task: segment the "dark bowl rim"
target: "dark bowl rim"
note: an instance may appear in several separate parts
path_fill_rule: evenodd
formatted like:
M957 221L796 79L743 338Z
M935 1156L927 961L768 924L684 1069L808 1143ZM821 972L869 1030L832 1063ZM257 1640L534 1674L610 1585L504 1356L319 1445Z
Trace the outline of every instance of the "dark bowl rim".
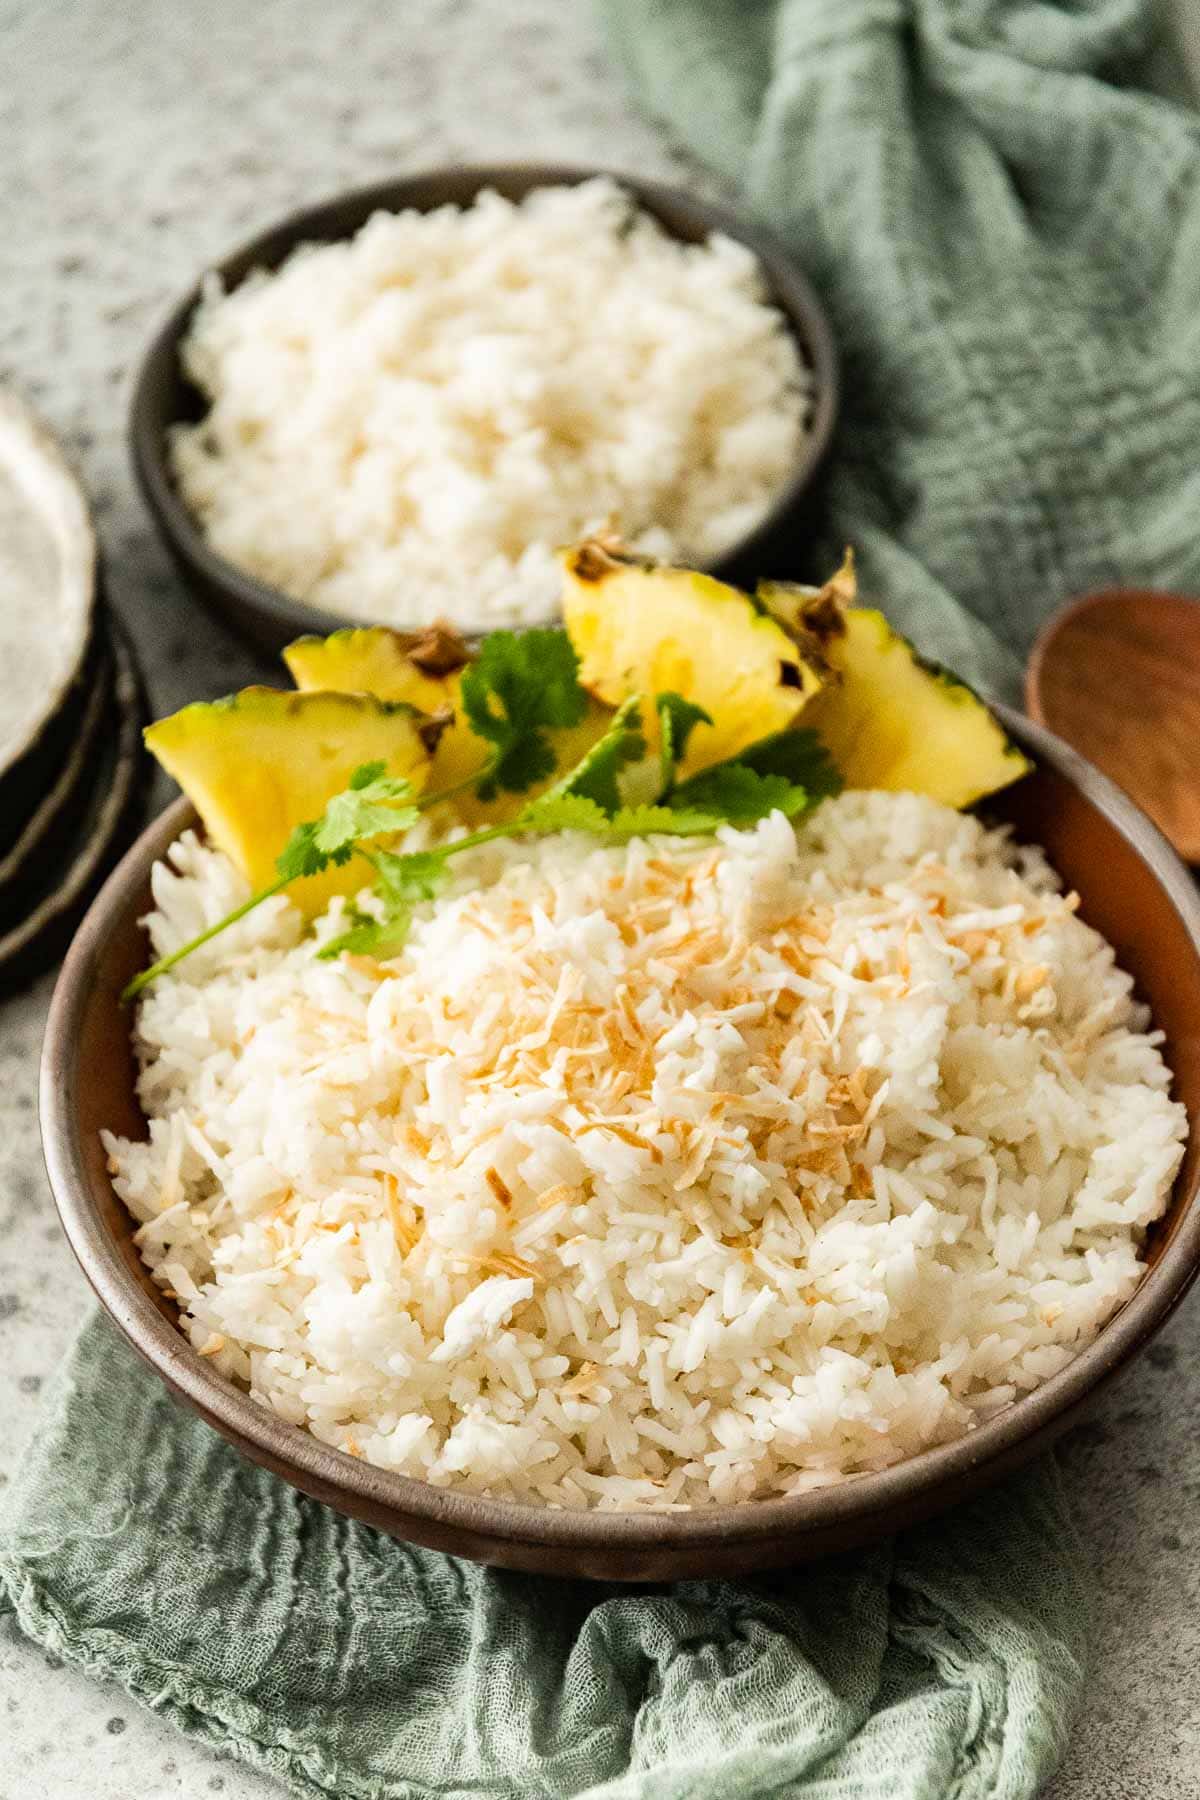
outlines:
M450 179L476 194L491 186L531 189L551 185L574 185L600 176L619 183L653 214L660 205L692 218L698 228L732 237L751 250L762 264L775 305L783 312L792 336L800 339L812 377L813 403L808 433L795 468L767 513L752 530L704 566L713 574L753 554L784 522L813 483L828 455L839 410L840 368L836 343L826 310L810 282L776 238L756 220L745 220L729 206L610 167L568 163L508 162L446 165L346 190L286 214L205 267L203 273L173 305L144 354L136 375L128 415L129 442L137 481L152 518L176 556L202 580L281 631L325 633L380 621L334 613L296 598L240 569L210 546L172 481L154 395L166 367L178 371L178 347L209 275L231 272L234 286L255 266L276 267L289 251L308 241L335 241L348 235L343 224L331 235L326 226L348 211L364 222L375 212L413 206L426 211L422 198Z
M51 1002L39 1086L43 1147L50 1183L67 1238L94 1291L123 1334L166 1382L256 1458L296 1471L335 1503L343 1496L351 1513L365 1504L399 1519L427 1522L515 1546L588 1550L754 1546L780 1537L861 1524L923 1499L934 1509L937 1491L991 1463L1003 1474L1020 1444L1048 1433L1126 1363L1166 1321L1200 1271L1200 1172L1185 1197L1182 1217L1159 1257L1124 1306L1069 1365L968 1434L884 1469L799 1495L675 1512L561 1511L432 1485L360 1462L290 1424L212 1370L144 1292L91 1203L74 1107L80 1023L96 958L115 916L125 917L134 896L144 889L151 862L195 815L183 799L162 813L129 850L92 905L67 955ZM1168 842L1118 787L1051 733L1005 708L996 708L1011 735L1096 804L1145 863L1179 916L1200 958L1200 896Z

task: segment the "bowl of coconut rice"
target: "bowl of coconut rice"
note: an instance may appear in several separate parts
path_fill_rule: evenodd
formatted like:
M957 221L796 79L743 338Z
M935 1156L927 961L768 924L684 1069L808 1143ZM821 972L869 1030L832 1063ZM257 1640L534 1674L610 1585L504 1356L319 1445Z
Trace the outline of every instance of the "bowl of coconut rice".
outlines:
M254 1459L311 1494L400 1538L516 1569L637 1581L760 1569L866 1543L967 1497L1048 1445L1163 1324L1194 1278L1200 1251L1200 904L1173 852L1119 791L1044 730L1002 715L1034 772L969 814L919 794L845 790L795 826L779 813L699 839L646 836L599 844L577 833L472 848L449 885L415 911L407 946L389 962L314 956L293 908L272 900L148 989L132 1029L119 995L145 961L144 918L160 957L237 904L245 889L182 801L152 826L110 880L69 953L49 1018L42 1083L43 1138L53 1190L73 1248L105 1308L174 1392Z

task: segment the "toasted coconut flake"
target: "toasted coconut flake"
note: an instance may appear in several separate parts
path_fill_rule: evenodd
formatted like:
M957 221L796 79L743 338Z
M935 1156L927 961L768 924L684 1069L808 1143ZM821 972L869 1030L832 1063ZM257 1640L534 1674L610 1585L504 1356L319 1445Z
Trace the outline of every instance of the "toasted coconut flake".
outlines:
M511 1207L514 1196L497 1169L493 1166L489 1166L485 1171L485 1178L493 1194L499 1203L506 1209Z
M680 1193L695 1185L712 1153L716 1136L711 1124L707 1123L683 1134L691 1139L680 1173L673 1183L676 1192Z
M582 1190L564 1183L554 1186L541 1195L535 1204L535 1211L546 1211L561 1204L577 1203L582 1197Z
M601 1129L606 1130L632 1147L647 1151L655 1163L662 1163L662 1149L648 1138L624 1125L619 1123L595 1120L585 1123L580 1129L580 1133Z
M402 1257L408 1256L415 1246L421 1234L419 1227L406 1214L400 1198L398 1181L392 1173L386 1171L383 1177L384 1193L396 1245Z
M560 1392L573 1395L582 1394L595 1385L598 1373L596 1363L589 1361L583 1361L576 1373L561 1387Z
M543 1272L534 1264L514 1251L496 1251L481 1260L479 1266L489 1273L508 1276L519 1279L531 1279L538 1283L545 1280Z
M397 1119L394 1128L394 1133L397 1144L403 1148L419 1156L424 1157L429 1155L432 1147L430 1139L405 1120Z

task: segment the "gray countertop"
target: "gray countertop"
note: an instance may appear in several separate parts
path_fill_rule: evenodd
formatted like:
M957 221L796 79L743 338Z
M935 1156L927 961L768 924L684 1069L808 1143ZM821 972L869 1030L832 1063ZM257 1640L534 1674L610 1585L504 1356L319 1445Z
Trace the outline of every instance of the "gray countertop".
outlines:
M584 5L551 0L406 0L384 9L366 0L215 0L170 6L148 0L0 0L0 379L13 381L46 414L78 464L94 500L113 600L140 643L155 711L228 689L256 672L243 650L190 606L170 573L134 492L123 443L131 366L167 301L208 260L282 211L349 185L452 160L554 157L620 166L697 184L696 172L628 103ZM1082 1534L1098 1569L1102 1598L1088 1696L1051 1800L1191 1800L1200 1783L1200 1302L1194 1301L1062 1452ZM0 1800L43 1794L63 1800L164 1800L185 1794L261 1800L281 1789L188 1743L119 1692L63 1667L0 1624L0 1699L4 1712ZM86 1304L84 1286L59 1231L41 1169L35 1113L36 1065L49 982L0 1007L0 1485L37 1417L40 1387L64 1351ZM1197 35L1194 0L1179 0L1184 31ZM1165 57L1164 81L1179 85L1179 65Z

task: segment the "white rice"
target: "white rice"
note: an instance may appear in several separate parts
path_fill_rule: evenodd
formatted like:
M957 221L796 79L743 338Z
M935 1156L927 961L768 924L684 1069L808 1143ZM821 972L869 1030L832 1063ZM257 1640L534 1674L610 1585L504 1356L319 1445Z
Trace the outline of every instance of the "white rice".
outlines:
M1067 1364L1136 1287L1143 1230L1164 1211L1186 1126L1148 1020L1104 940L1080 921L1042 857L923 797L853 792L824 806L797 834L781 816L713 841L654 840L614 849L564 837L473 852L457 887L419 916L408 951L389 965L317 962L294 907L277 898L149 991L137 1025L149 1143L104 1140L154 1278L177 1296L192 1344L263 1402L343 1451L429 1481L566 1507L689 1506L801 1491L880 1467L963 1433ZM154 949L176 946L245 892L229 863L186 836L155 871Z
M489 192L469 208L377 215L349 242L299 249L274 276L258 271L227 296L211 277L183 348L185 368L212 404L201 424L176 429L170 451L180 490L216 551L264 580L340 614L401 625L443 619L480 629L552 616L561 584L552 551L608 520L644 550L669 559L707 561L758 524L796 463L809 411L809 377L780 313L766 302L757 259L723 235L689 247L670 237L609 180L538 190L517 206Z

